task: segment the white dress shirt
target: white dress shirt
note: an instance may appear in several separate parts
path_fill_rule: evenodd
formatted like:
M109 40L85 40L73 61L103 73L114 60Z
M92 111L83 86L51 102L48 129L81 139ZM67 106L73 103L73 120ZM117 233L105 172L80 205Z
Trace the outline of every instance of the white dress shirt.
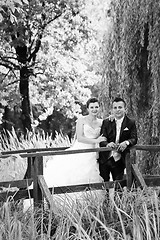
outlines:
M116 125L116 138L115 143L118 144L119 142L120 133L121 127L124 117L120 119L115 119ZM120 160L121 156L121 155L118 151L114 150L113 152L112 150L111 157L112 155L115 161L116 161Z
M116 138L115 143L119 143L119 140L121 127L124 117L120 119L115 119L116 125Z

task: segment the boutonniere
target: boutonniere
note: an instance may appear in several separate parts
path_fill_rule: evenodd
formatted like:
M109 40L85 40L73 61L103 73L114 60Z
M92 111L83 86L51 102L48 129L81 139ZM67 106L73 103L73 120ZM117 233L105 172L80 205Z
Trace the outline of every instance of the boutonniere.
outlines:
M125 130L123 131L129 130L127 127L123 129Z

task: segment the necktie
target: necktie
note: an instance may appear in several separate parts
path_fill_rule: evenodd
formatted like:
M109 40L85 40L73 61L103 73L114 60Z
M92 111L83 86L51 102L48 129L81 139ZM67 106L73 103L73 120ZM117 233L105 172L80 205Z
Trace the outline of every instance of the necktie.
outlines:
M118 144L119 142L120 131L122 122L122 120L116 120L116 138L115 143ZM111 157L112 155L115 161L116 161L120 160L121 156L121 153L115 150L113 152L112 150L112 154Z

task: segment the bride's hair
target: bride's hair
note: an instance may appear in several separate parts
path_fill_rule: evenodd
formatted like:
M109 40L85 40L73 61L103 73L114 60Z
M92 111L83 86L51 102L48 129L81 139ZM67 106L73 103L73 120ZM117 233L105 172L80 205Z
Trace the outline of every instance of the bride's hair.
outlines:
M86 103L86 107L88 108L90 103L93 103L98 102L99 103L98 99L94 97L93 97L89 99L88 100Z

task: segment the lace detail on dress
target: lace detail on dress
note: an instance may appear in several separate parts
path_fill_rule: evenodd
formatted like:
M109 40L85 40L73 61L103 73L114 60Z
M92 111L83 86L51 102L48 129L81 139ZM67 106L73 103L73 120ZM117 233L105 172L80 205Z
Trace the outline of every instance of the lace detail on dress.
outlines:
M84 127L84 136L88 138L94 138L94 139L98 137L100 134L100 127L95 128L95 129L88 125L89 124L85 124L83 125Z

